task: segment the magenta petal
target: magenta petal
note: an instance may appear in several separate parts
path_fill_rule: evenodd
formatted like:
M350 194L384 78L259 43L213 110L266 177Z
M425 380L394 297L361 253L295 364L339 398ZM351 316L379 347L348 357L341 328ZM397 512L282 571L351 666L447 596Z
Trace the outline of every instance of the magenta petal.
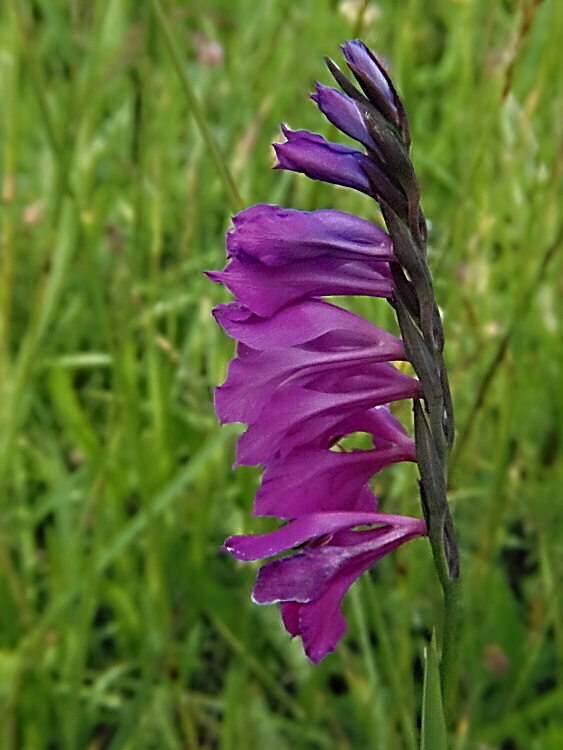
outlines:
M269 316L285 305L301 298L341 295L361 295L377 297L391 297L393 290L393 283L388 274L388 267L385 263L349 260L345 258L320 257L274 268L252 260L244 260L238 257L231 260L222 272L207 272L208 277L213 281L222 283L232 292L236 299L257 314L263 316Z
M340 353L327 352L322 353L294 348L273 350L263 352L245 351L244 356L235 358L229 365L228 376L224 384L218 387L215 392L215 411L221 423L240 422L253 423L278 387L294 382L306 387L309 379L322 373L341 371L345 374L368 361L375 363L404 358L401 342L399 340L395 347L377 346Z
M311 377L324 373L340 371L345 375L360 365L368 363L379 363L404 359L404 348L401 340L388 333L373 327L373 344L353 349L318 351L313 348L281 347L264 351L251 350L247 347L230 363L226 382L215 390L215 406L217 415L221 422L244 422L251 423L256 420L263 407L271 398L276 388L291 382L297 382L306 387ZM337 341L333 336L330 343Z
M282 130L287 139L285 143L273 145L279 161L277 168L303 173L310 178L353 188L370 195L371 189L369 180L363 166L368 166L372 163L363 153L351 148L327 141L321 136L306 130L293 131L283 126Z
M290 384L277 389L256 420L239 439L237 447L237 464L254 465L265 462L272 458L287 456L294 448L307 445L320 446L322 437L338 423L358 412L374 406L405 398L410 398L419 393L419 381L386 364L377 364L370 367L356 367L357 374L334 379L330 374L321 377L326 388L333 388L332 393L312 389L322 387L320 382L310 384L305 388L295 384Z
M306 514L339 510L348 511L377 511L377 500L368 485L369 479L383 468L399 461L415 460L396 445L380 450L355 451L348 453L320 448L303 448L295 450L282 460L274 460L267 463L261 485L255 499L254 514L258 516L274 516L285 519L292 519Z
M285 208L275 205L259 204L242 211L233 218L234 229L227 234L227 252L230 257L236 257L242 253L270 266L278 266L322 256L355 260L363 258L382 261L394 261L392 245L388 234L372 223L341 211L329 209L308 212Z
M217 413L222 422L253 422L276 388L298 380L302 386L306 386L311 377L323 372L340 371L345 378L363 363L404 359L404 347L399 339L357 316L347 311L325 302L313 300L303 300L284 308L268 319L254 315L238 303L217 306L214 311L215 317L229 335L239 340L239 356L230 363L227 380L215 391L215 402ZM397 371L391 369L389 376Z
M409 435L402 424L391 412L388 403L352 415L344 419L334 427L339 431L335 435L343 436L356 432L365 432L373 436L374 447L383 448L392 445L400 446L402 451L409 457L404 460L416 461L416 452L414 440ZM335 441L331 440L328 445Z
M308 603L298 604L298 625L295 634L301 636L305 653L312 663L317 664L329 653L333 651L346 632L347 628L341 609L344 596L352 584L365 572L391 549L386 547L383 551L372 550L369 554L353 552L352 556L333 578L326 590L316 599ZM420 534L414 534L399 541L395 546L399 546L403 542Z
M313 300L300 300L285 307L269 318L264 318L253 313L249 309L237 302L218 305L213 311L215 318L229 336L256 350L267 350L280 347L300 347L319 351L352 349L358 347L376 345L380 338L380 329L364 319L344 309L324 301L312 299Z
M304 604L298 604L298 628L295 634L301 636L304 650L306 655L313 664L317 664L329 653L334 651L339 642L346 633L347 625L342 613L342 600L348 589L357 578L371 566L368 562L360 565L358 570L354 569L346 576L340 580L315 601Z
M299 616L299 633L302 637L303 648L306 655L313 664L318 664L329 653L333 651L346 633L347 627L341 608L342 597L337 589L331 589L317 601L310 604L300 605Z
M332 651L347 629L341 611L341 602L344 595L354 581L381 558L405 542L426 533L425 523L417 519L388 516L389 524L373 530L363 531L342 530L303 547L299 553L267 563L260 569L253 592L253 600L261 605L282 602L282 615L287 628L292 635L301 635L307 656L317 664L328 652ZM287 608L287 602L292 602L299 607ZM286 529L299 522L294 520ZM382 518L383 514L373 514Z
M394 528L393 534L389 533L389 539L410 533L416 535L425 534L424 522L413 518L367 511L345 512L339 511L309 514L296 519L280 529L261 535L245 535L229 537L225 542L225 547L236 559L245 561L261 559L279 554L303 543L312 538L320 537L357 526L382 524Z
M302 605L295 602L282 602L280 605L280 611L283 623L285 628L290 635L294 637L299 635L299 613Z
M361 525L385 524L390 525L396 523L409 525L410 521L417 523L415 519L367 511L361 512L338 512L310 514L294 520L285 526L272 532L261 535L244 535L231 537L226 540L225 547L236 559L245 561L261 559L275 555L288 550L315 537L319 537L348 528Z

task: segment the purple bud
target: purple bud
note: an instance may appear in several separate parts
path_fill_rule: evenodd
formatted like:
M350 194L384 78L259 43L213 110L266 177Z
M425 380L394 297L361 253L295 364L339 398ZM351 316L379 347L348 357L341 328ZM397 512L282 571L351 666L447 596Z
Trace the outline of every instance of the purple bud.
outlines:
M316 102L319 109L334 126L369 149L376 150L376 145L366 126L362 111L357 102L336 89L316 83L317 92L310 97Z
M351 40L343 45L342 48L345 58L350 67L362 75L363 79L369 79L373 87L376 88L391 107L395 108L395 94L391 84L381 65L366 45L359 40Z
M322 136L306 130L293 131L282 125L282 131L288 140L284 143L273 145L279 162L275 168L288 170L302 173L310 178L353 188L369 195L371 191L370 183L362 166L369 163L368 157L356 150L349 147L327 141Z

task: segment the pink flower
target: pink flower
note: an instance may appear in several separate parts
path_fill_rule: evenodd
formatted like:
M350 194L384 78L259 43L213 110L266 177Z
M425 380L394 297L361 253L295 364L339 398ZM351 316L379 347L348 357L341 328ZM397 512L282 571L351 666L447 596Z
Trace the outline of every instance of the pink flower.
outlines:
M346 625L341 609L342 598L355 580L384 556L405 542L426 534L426 528L423 520L368 511L314 513L301 516L280 529L265 535L232 537L225 542L226 547L238 560L253 560L273 556L303 545L298 551L265 564L260 570L253 592L253 600L259 604L280 603L284 625L291 636L301 636L306 655L314 663L318 663L327 653L332 652L346 631ZM363 530L354 530L361 525ZM368 525L376 528L365 529Z

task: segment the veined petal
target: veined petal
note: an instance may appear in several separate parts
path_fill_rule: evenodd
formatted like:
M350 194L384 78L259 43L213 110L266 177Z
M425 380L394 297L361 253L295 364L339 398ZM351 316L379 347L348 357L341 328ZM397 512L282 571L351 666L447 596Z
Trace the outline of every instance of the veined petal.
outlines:
M325 536L360 526L378 526L382 527L368 532L354 532L365 536L357 538L362 541L368 540L371 550L374 546L374 540L384 536L386 544L405 535L418 535L426 533L424 521L410 517L372 512L344 512L315 513L299 517L288 524L274 531L260 535L246 535L234 536L227 539L224 546L236 559L244 561L256 560L274 556L298 546L312 539L322 540ZM350 539L346 537L344 549L350 546ZM375 546L379 549L383 546L378 542ZM315 549L323 549L318 545Z
M284 625L291 636L300 636L305 654L313 664L318 664L326 655L334 650L347 631L347 625L342 612L342 601L347 590L362 573L372 565L367 565L362 561L359 566L353 567L347 574L343 575L316 600L312 602L303 604L291 601L279 603Z
M395 444L407 455L412 455L414 450L414 442L396 418L389 413L389 404L383 404L375 407L368 407L364 409L352 410L339 419L335 417L334 421L327 423L325 429L319 434L314 447L333 448L344 438L355 433L366 433L372 436L373 445L376 449L381 450ZM385 423L387 418L393 420L398 426L395 431L391 425L388 432ZM383 416L387 413L387 417Z
M347 565L342 566L331 582L320 596L314 600L304 603L289 601L280 602L280 610L284 625L291 636L300 636L305 654L313 664L318 664L326 655L334 650L346 632L347 626L342 611L342 601L350 586L392 548L381 554L374 552L370 555L361 554L350 559ZM278 573L290 574L294 571L282 571L278 569ZM401 539L398 545L414 537ZM266 571L266 577L270 571Z
M334 336L327 336L307 348L295 347L279 347L261 351L245 347L241 355L231 361L226 381L215 390L215 407L217 415L222 423L255 421L263 407L270 400L276 388L291 382L297 382L306 387L312 376L329 373L341 372L344 377L361 365L401 360L405 358L403 342L391 334L374 327L372 342L368 345L360 345L355 348L338 348L338 342L343 340L342 331Z
M233 218L234 229L227 233L227 254L231 257L237 257L241 252L269 266L278 266L321 256L354 260L365 258L373 260L394 261L393 249L389 236L376 225L368 221L341 211L329 209L308 212L285 208L275 205L259 204L242 211Z
M326 435L334 432L335 426L356 414L378 405L406 398L411 398L421 391L417 380L397 370L387 363L361 366L345 377L334 377L329 373L313 379L304 387L297 383L286 384L275 391L256 419L238 440L236 465L253 465L264 463L271 458L287 456L294 448L302 446L321 446Z
M254 349L265 350L281 347L291 347L295 346L316 351L339 351L375 345L380 341L380 329L361 317L328 302L315 299L298 300L282 309L269 318L260 317L238 302L217 305L213 311L214 317L230 337L237 340Z
M414 440L409 435L402 423L391 413L389 404L384 404L352 415L346 418L336 425L340 435L344 436L356 432L364 432L372 435L374 446L379 449L394 445L399 446L404 453L410 456L415 454ZM407 460L417 460L415 459L404 459Z
M244 356L237 357L230 362L227 380L215 390L215 409L221 423L241 422L252 423L257 419L263 407L271 398L276 389L289 383L297 383L306 388L312 376L316 377L321 374L340 372L345 376L354 370L356 366L365 364L366 362L377 363L404 358L404 349L399 345L387 348L383 346L340 353L326 352L322 353L294 348L272 350L265 352L245 350Z
M353 526L360 525L354 521L348 526L332 532L335 524L332 518L326 523L320 522L317 516L295 520L272 535L283 531L285 541L291 541L308 527L318 531L325 529L323 536L317 536L298 553L268 563L260 569L253 592L253 600L260 604L280 603L284 625L292 636L301 636L305 652L312 663L317 663L328 653L333 650L346 631L346 625L341 610L341 602L346 592L355 580L384 556L402 544L427 532L423 520L398 516L387 516L388 521L383 520L383 514L373 514L374 519L379 517L384 526L373 530L352 531ZM275 548L280 551L280 540L276 540ZM300 520L299 533L294 532ZM337 514L321 514L323 518ZM362 514L341 514L358 516Z
M386 263L357 261L340 258L319 257L274 268L258 262L238 257L232 259L222 272L207 272L208 277L213 281L222 283L232 292L236 299L258 315L267 317L289 303L302 298L341 295L358 295L378 297L391 297L394 286Z
M371 191L371 184L362 166L371 163L367 156L352 148L327 141L321 135L305 130L293 131L282 125L282 130L287 139L286 143L274 144L274 148L279 162L275 167L282 169L303 173L310 178L353 188L370 195Z
M285 519L291 519L310 513L338 510L355 511L377 509L377 501L368 484L370 478L386 466L402 461L416 461L414 441L411 441L410 451L394 444L378 450L357 450L349 452L307 447L296 449L282 460L268 461L255 501L254 514L258 516L275 516Z

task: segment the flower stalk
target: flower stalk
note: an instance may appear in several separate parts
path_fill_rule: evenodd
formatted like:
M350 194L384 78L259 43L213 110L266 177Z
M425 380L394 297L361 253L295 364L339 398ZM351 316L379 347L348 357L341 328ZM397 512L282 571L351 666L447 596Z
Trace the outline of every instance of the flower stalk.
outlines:
M431 276L427 263L427 233L425 217L420 206L420 188L408 153L410 138L405 110L388 76L373 55L361 43L354 47L354 55L345 53L347 61L369 104L331 60L329 68L345 92L360 104L368 132L377 145L380 158L374 160L387 179L400 187L401 197L391 205L380 186L381 178L377 175L371 179L374 196L380 206L398 263L391 266L395 284L394 292L391 302L395 309L407 357L420 381L423 397L414 399L415 438L420 478L421 502L437 573L444 594L444 622L442 635L440 669L442 693L446 706L451 705L455 695L456 669L462 621L459 556L454 526L446 496L447 479L446 472L448 456L454 440L454 416L448 377L443 357L444 341L443 327L435 298ZM375 87L365 81L380 81ZM378 80L375 73L376 67L381 75ZM371 167L368 176L375 172Z

